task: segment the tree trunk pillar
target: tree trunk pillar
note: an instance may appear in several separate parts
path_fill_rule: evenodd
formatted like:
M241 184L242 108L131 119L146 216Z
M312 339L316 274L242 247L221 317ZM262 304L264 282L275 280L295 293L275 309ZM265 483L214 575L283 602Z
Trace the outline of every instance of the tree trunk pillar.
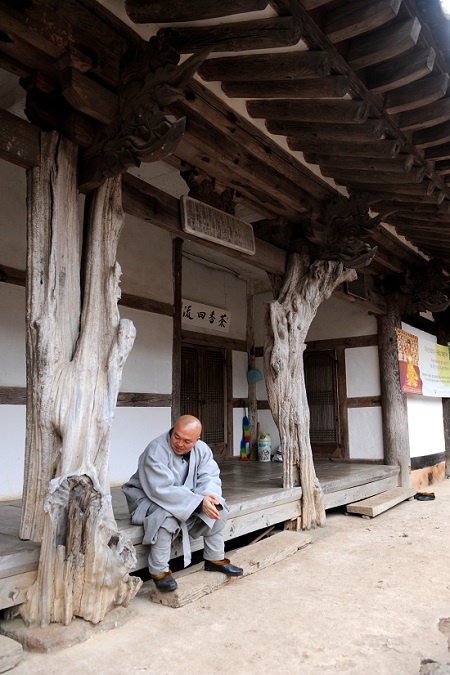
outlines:
M173 305L174 309L173 318L173 334L172 357L172 396L171 415L172 427L181 413L181 357L182 335L182 262L183 240L179 237L175 237L172 243L173 294Z
M254 286L252 281L247 281L247 325L246 334L248 365L248 369L255 368L254 322L254 310L253 306L254 300ZM257 458L257 431L258 415L257 404L256 383L248 383L248 414L250 429L250 434L251 438L248 450L249 456Z
M384 460L386 464L400 466L399 483L402 487L410 487L410 454L408 428L407 403L406 395L401 393L399 371L396 334L395 329L401 327L401 320L399 307L394 298L387 297L387 313L378 318L378 336L381 384L383 432Z
M445 444L445 472L447 477L450 477L450 398L446 397L442 399L444 436ZM450 346L450 310L447 309L445 312L438 313L435 315L437 327L437 331L438 344Z
M268 399L273 418L278 427L283 455L283 484L286 489L300 484L302 489L301 506L301 526L303 530L325 525L325 503L323 493L315 471L310 440L310 416L305 384L303 354L306 346L305 341L311 323L321 303L330 297L334 289L343 282L355 279L355 270L345 268L343 264L336 261L318 260L311 262L307 254L291 254L282 286L275 300L267 306L265 325L264 354L264 366Z
M51 132L41 136L41 165L28 173L27 343L27 432L24 499L21 535L41 542L37 580L28 590L26 602L19 608L24 621L45 626L53 621L68 624L75 615L97 624L116 605L125 604L134 597L142 582L129 574L137 563L133 546L118 530L112 511L108 470L111 430L124 364L134 342L135 330L131 321L120 318L117 306L121 270L115 256L123 222L121 177L109 178L86 198L83 242L79 222L76 182L77 150L73 143Z

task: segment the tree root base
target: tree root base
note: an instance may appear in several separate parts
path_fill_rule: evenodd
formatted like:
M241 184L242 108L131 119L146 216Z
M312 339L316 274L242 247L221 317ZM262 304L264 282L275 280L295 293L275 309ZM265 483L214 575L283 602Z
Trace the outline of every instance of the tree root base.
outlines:
M22 644L25 650L45 653L67 648L86 641L94 635L121 627L135 616L135 611L131 607L117 606L108 613L101 622L95 625L83 619L77 618L73 619L69 626L53 623L45 627L41 627L37 625L26 625L22 619L18 618L8 621L0 622L0 633Z

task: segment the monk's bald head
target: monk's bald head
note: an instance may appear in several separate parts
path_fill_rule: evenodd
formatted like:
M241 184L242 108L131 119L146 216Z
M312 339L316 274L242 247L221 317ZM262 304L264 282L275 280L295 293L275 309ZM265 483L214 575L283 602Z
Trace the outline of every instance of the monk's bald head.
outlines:
M193 416L189 415L181 415L175 423L171 436L171 446L175 454L182 455L190 451L195 444L200 438L202 427L200 420Z
M174 428L187 429L197 431L200 437L202 427L201 423L199 419L191 415L186 414L179 417L174 426Z

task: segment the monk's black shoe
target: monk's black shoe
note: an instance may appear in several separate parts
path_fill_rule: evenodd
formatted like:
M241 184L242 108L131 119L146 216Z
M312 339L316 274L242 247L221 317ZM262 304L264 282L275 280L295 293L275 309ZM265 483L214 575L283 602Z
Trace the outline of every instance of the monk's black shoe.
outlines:
M236 566L231 563L229 559L225 558L224 560L220 561L211 561L205 560L205 570L208 571L222 572L228 576L233 576L235 577L243 575L243 569Z
M172 572L169 570L168 572L160 574L155 575L151 575L157 589L161 592L168 592L173 591L177 589L177 584L176 580L172 576Z

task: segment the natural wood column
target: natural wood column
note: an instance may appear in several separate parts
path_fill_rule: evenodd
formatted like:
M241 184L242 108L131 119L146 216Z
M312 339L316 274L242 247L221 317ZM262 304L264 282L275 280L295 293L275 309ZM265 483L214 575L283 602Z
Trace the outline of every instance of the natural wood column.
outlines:
M247 320L246 335L248 362L248 368L255 368L254 324L254 310L253 306L254 298L252 281L247 281ZM249 455L253 457L257 458L257 427L258 415L257 406L256 383L248 383L248 414L250 426L250 432L251 438L249 446Z
M407 402L406 395L401 393L397 349L397 342L395 328L401 328L401 320L399 306L395 296L387 296L387 311L385 315L377 317L378 323L379 354L380 364L382 406L384 459L386 464L400 466L399 480L402 487L410 487L410 454L408 430Z
M182 254L183 240L179 237L175 237L173 241L172 250L173 286L173 335L172 358L172 401L171 416L173 426L180 415L181 375L181 354L182 332L181 326L182 318Z
M325 510L322 490L315 471L310 440L310 417L305 385L303 355L307 333L320 304L329 297L339 284L356 278L355 270L345 268L342 263L325 260L310 261L309 255L291 254L284 280L275 300L268 306L265 324L264 359L266 383L270 408L280 434L281 446L283 450L283 484L286 489L300 484L302 488L302 504L301 525L304 530L325 525Z
M444 434L445 444L445 469L447 477L450 477L450 398L446 397L442 398ZM438 343L442 345L446 345L450 346L450 310L448 309L444 312L435 314L437 329L437 335Z
M115 257L123 221L121 177L110 178L86 199L83 237L78 220L78 196L76 186L77 150L75 145L54 133L41 135L41 165L28 173L27 346L27 433L24 502L21 537L42 541L37 579L20 610L25 621L45 626L51 622L70 623L75 615L97 624L114 605L125 604L134 596L142 582L129 574L136 561L132 544L119 533L112 513L108 470L111 428L124 364L134 342L135 330L131 321L120 318L117 307L121 271Z
M442 398L443 412L444 435L445 441L445 461L446 467L445 466L446 476L450 478L450 398Z

